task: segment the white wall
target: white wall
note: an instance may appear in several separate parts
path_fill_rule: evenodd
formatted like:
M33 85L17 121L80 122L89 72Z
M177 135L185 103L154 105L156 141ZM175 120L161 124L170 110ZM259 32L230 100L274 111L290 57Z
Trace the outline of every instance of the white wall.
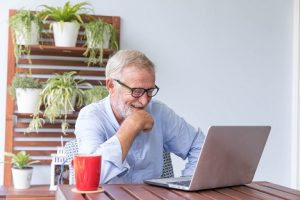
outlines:
M150 1L128 0L91 0L96 14L121 16L121 48L137 49L146 53L157 65L157 84L161 89L157 98L165 102L194 126L200 126L205 132L209 125L257 125L267 124L272 126L272 130L254 180L265 180L291 187L291 157L290 153L291 137L292 67L293 0L287 0L188 0L154 0ZM9 8L27 8L36 9L42 1L15 0L8 2L0 7L0 31L1 35L0 62L1 73L0 96L1 101L0 110L0 148L4 147L5 119L5 90L7 58L7 17ZM52 5L62 5L61 1L47 0L42 3ZM176 159L176 173L178 174L183 163ZM3 170L0 171L0 185L3 174ZM1 156L4 149L0 149ZM35 182L41 180L36 177Z

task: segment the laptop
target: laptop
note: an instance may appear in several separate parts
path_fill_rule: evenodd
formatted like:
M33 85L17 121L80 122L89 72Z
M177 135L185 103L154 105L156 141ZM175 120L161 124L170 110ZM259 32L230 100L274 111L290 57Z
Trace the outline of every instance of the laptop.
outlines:
M191 191L224 187L246 184L251 183L254 176L271 128L270 126L211 126L209 129L204 142L192 177L164 178L144 180L145 183L153 185L184 190Z

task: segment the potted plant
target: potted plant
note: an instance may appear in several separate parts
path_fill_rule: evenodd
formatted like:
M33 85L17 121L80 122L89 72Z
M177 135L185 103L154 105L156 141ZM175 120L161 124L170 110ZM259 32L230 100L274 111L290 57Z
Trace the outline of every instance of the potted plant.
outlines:
M44 20L51 19L55 21L50 24L50 30L53 26L53 32L54 36L55 46L66 47L75 47L80 26L83 22L81 15L86 15L92 10L87 7L91 4L84 2L78 3L73 5L72 6L68 0L63 7L53 7L45 5L41 5L44 9L38 12L38 16Z
M108 91L106 87L101 85L97 86L96 86L90 89L85 90L84 93L84 105L88 105L88 104L96 102L104 98L108 95Z
M14 48L14 52L16 60L18 61L19 55L24 54L29 58L30 52L30 45L34 45L39 44L40 32L41 34L42 27L42 23L40 19L32 12L28 10L20 10L18 11L9 20L9 24L11 31L13 40Z
M40 161L33 161L30 159L30 155L28 154L24 151L21 151L17 153L17 154L5 152L5 155L11 157L12 157L11 164L12 162L12 172L14 187L17 189L25 189L30 187L31 177L32 177L33 167L29 165L36 163Z
M34 131L38 132L38 129L42 127L45 121L44 121L44 117L46 119L50 121L50 123L54 123L57 118L63 118L61 124L62 132L65 133L68 127L67 119L67 115L74 110L75 106L79 108L83 105L83 97L84 91L79 87L91 87L90 83L83 83L83 80L77 81L75 78L76 71L72 71L70 72L66 72L62 74L57 74L49 78L45 84L45 86L41 93L41 97L38 104L38 108L33 115L33 117L26 132ZM40 117L41 112L42 114L41 108L42 104L44 107L43 118ZM76 105L74 104L76 100Z
M12 99L16 99L17 103L18 112L21 113L34 113L34 112L39 101L40 94L42 90L42 83L39 82L39 80L34 78L30 75L21 76L17 73L13 78L11 85L9 87L9 92L12 98Z
M112 49L117 50L118 48L117 37L115 28L111 24L107 23L100 19L96 19L87 23L84 25L85 31L86 41L85 45L87 46L87 51L83 54L88 57L88 65L93 64L102 63L103 61L103 49L111 48Z

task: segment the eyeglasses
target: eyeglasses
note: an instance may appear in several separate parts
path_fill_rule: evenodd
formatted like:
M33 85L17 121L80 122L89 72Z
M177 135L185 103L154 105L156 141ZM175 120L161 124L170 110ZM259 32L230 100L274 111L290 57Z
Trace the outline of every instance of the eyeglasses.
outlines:
M112 79L114 80L131 91L131 93L132 97L137 98L141 97L146 92L148 97L152 97L156 95L158 93L159 89L159 87L155 85L155 88L143 89L145 88L132 88L128 86L120 81L116 79Z

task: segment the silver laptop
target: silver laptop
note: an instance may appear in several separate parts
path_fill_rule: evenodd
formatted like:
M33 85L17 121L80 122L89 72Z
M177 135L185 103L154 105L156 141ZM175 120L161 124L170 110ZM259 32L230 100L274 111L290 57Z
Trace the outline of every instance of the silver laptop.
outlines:
M245 184L252 182L254 176L271 128L270 126L211 126L209 129L207 134L192 177L164 178L146 180L143 182L150 184L165 187L191 191L197 190L217 188Z

